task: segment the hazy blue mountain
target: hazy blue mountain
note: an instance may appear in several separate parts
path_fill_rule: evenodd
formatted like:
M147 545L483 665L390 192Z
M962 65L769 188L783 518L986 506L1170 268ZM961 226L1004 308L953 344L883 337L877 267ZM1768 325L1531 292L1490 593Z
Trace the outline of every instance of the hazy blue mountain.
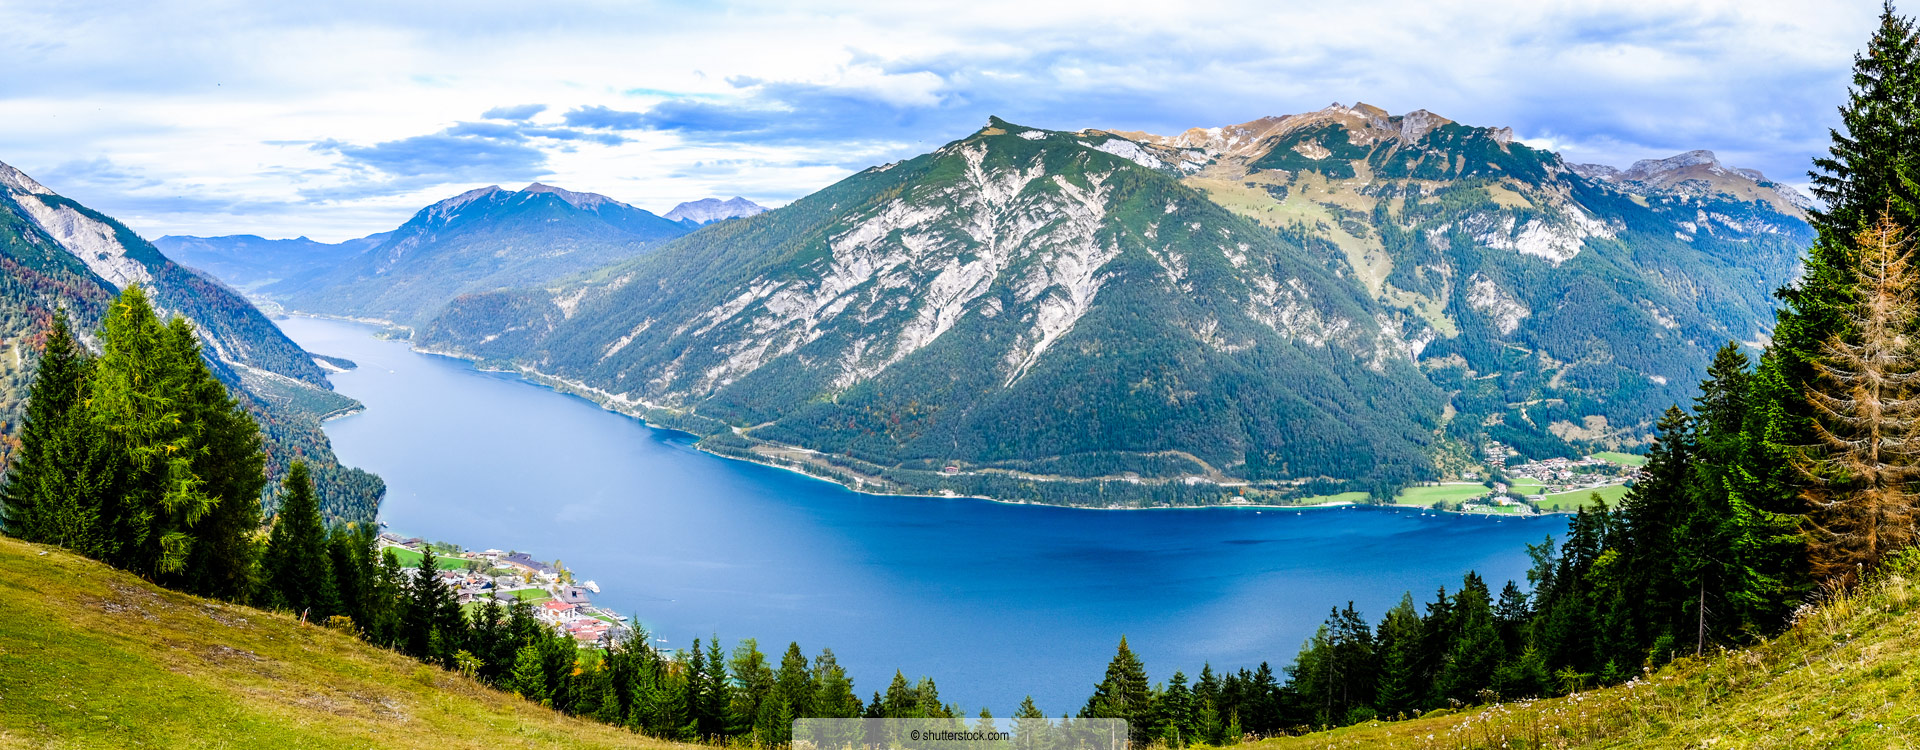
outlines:
M710 448L791 463L862 486L1070 502L1199 502L1309 494L1341 486L1373 489L1473 470L1487 438L1542 456L1641 443L1658 411L1689 398L1712 350L1727 340L1763 341L1771 323L1771 291L1787 280L1810 234L1799 197L1755 174L1688 157L1620 180L1588 175L1498 129L1466 127L1423 111L1395 117L1364 104L1164 137L1138 133L1042 131L995 121L977 134L915 159L869 169L780 210L708 227L644 257L560 284L465 295L420 334L420 344L538 371L614 406L703 433Z
M666 240L686 234L693 228L600 195L573 192L536 183L518 192L494 186L471 191L426 207L375 245L340 262L294 274L258 288L257 292L294 310L379 319L409 325L429 319L448 301L459 294L510 287L537 285L640 255Z
M154 246L179 263L208 272L224 282L242 290L249 290L293 276L306 274L338 265L384 241L388 232L338 243L322 243L303 237L292 239L267 239L253 235L237 235L217 237L164 236L152 241Z
M701 226L718 221L755 215L765 212L766 208L744 198L738 196L724 201L714 198L709 198L681 203L664 215L665 218L693 226Z
M0 334L10 352L0 358L0 414L10 433L21 410L32 371L34 353L55 311L66 311L86 337L96 330L111 297L127 284L142 284L162 314L185 316L200 333L209 365L222 380L237 388L265 429L271 444L270 467L278 475L294 457L304 457L316 466L325 508L332 518L372 520L383 489L378 477L339 466L319 425L322 417L358 407L357 403L330 390L324 370L238 293L211 278L175 263L125 226L56 193L9 166L0 163L0 300Z

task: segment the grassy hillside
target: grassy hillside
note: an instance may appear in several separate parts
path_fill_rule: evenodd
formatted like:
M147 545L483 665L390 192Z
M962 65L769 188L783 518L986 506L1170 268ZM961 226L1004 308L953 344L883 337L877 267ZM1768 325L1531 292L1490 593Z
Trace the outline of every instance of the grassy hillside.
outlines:
M613 728L564 716L458 676L367 645L347 635L295 622L288 617L161 590L131 575L79 557L0 536L0 748L274 747L323 748L591 748L672 746Z
M1852 594L1807 612L1791 630L1751 649L1683 660L1626 685L1555 699L1496 705L1455 714L1401 722L1376 722L1338 730L1257 742L1258 750L1292 750L1296 748L1535 748L1539 747L1766 748L1791 747L1852 748L1913 747L1920 743L1920 640L1913 633L1920 621L1920 550L1910 550L1875 580Z

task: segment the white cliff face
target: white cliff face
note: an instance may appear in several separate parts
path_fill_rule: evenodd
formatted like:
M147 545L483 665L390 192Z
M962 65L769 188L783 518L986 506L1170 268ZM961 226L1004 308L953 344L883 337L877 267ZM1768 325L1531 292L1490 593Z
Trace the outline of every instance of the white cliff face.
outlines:
M1518 328L1522 320L1531 315L1531 311L1518 298L1502 289L1493 281L1476 272L1469 280L1466 298L1469 307L1487 316L1502 335L1512 334Z
M152 279L151 271L143 264L127 256L127 248L120 243L112 226L92 218L71 207L51 205L39 197L53 195L52 191L12 168L0 163L0 181L31 220L70 253L81 260L90 270L116 287L123 288L129 284L147 282Z
M1514 251L1522 254L1541 258L1556 266L1570 260L1582 251L1588 238L1612 238L1615 232L1606 223L1592 217L1576 204L1565 203L1558 220L1532 219L1519 226L1514 216L1506 215L1496 219L1491 216L1482 216L1474 236L1476 241L1487 247Z

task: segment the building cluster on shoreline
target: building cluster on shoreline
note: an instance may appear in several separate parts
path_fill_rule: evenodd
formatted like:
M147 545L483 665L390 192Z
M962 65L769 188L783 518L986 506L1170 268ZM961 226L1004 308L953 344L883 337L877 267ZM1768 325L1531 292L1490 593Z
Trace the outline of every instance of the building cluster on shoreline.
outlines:
M508 605L520 599L528 601L541 621L586 646L593 646L626 636L630 630L626 618L595 606L589 595L600 593L599 586L591 580L576 584L571 573L558 565L536 560L526 553L490 549L478 552L460 551L437 544L435 551L442 561L459 561L459 565L441 564L438 575L455 593L459 604L484 603L489 597ZM420 553L430 544L421 538L402 538L389 532L376 537L379 550L395 549Z

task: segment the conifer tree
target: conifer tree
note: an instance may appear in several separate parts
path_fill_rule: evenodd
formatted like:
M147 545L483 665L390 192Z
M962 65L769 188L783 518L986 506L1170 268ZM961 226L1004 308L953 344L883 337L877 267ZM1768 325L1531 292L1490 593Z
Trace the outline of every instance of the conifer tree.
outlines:
M1151 705L1148 680L1143 664L1134 654L1123 636L1101 682L1096 685L1094 694L1080 713L1081 718L1113 718L1127 720L1135 742L1143 746L1150 739L1148 721L1153 709Z
M1375 705L1380 714L1390 716L1416 709L1418 698L1426 692L1419 682L1418 666L1421 632L1421 621L1410 594L1404 594L1400 602L1386 613L1378 629L1376 648L1381 658Z
M544 667L540 649L536 643L526 643L517 650L509 684L514 692L531 701L550 704L547 675Z
M1920 279L1908 259L1907 242L1900 226L1889 217L1859 234L1854 303L1846 312L1847 334L1830 337L1822 350L1806 397L1814 411L1813 431L1822 444L1801 462L1814 537L1814 572L1821 577L1853 577L1876 565L1887 552L1913 542L1915 496L1907 487L1920 472L1920 344L1914 322L1920 314Z
M854 690L852 681L840 665L831 649L825 649L814 659L812 678L815 693L812 704L812 712L801 715L822 718L858 718L863 713L860 700Z
M283 484L282 503L267 544L263 562L267 590L271 603L318 622L338 611L337 592L325 529L322 525L310 473L305 463L296 461L290 468Z
M101 515L106 499L121 494L125 464L99 434L85 407L95 362L72 336L64 313L55 313L32 383L16 449L0 489L0 525L7 533L27 540L64 547L91 558L106 559L115 555L118 544Z
M180 397L185 418L198 427L190 447L192 472L213 504L206 514L191 525L193 544L186 568L177 578L177 585L195 593L232 600L243 600L250 592L259 548L254 536L261 522L260 498L267 484L263 439L258 425L201 359L197 337L185 319L174 318L166 329L182 371Z
M101 515L120 547L108 562L151 578L181 572L188 562L193 540L190 528L216 505L192 467L199 424L190 420L190 406L185 397L192 362L158 318L139 285L125 288L109 309L100 337L103 352L98 360L91 390L90 413L111 447L129 461L128 491L106 501Z
M452 596L438 576L437 560L430 546L423 549L423 560L409 579L400 624L400 644L404 653L422 660L431 660L438 657L433 648L437 645L436 628L440 621L444 602Z

